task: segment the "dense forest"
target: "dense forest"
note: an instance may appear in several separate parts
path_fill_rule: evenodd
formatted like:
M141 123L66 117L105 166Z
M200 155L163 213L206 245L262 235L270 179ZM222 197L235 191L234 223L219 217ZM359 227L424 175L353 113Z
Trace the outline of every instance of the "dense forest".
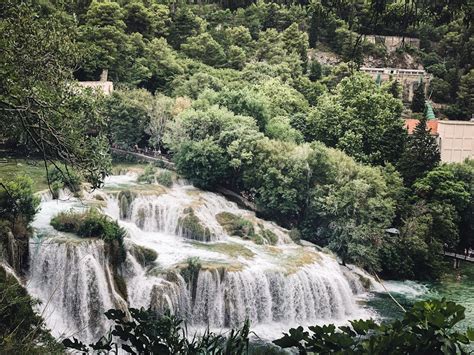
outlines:
M471 6L463 2L448 5L405 2L339 2L281 3L261 1L230 6L226 3L161 3L157 1L106 1L19 3L6 1L2 6L2 49L2 133L21 149L41 152L49 163L64 161L80 171L84 178L98 186L110 167L109 144L126 149L145 148L171 156L180 174L200 187L212 190L222 185L255 202L260 214L293 230L295 236L329 247L345 262L354 263L394 278L436 278L442 269L436 256L444 247L461 251L473 244L473 162L440 165L439 151L422 118L413 135L407 136L401 115L409 109L399 98L399 88L395 81L379 82L356 70L367 55L385 55L381 47L364 41L363 33L394 34L420 37L421 49L400 48L420 60L442 85L449 82L447 111L471 112L473 87ZM73 88L73 78L95 80L105 68L117 90L107 98ZM323 45L350 61L329 67L311 59L308 53ZM393 226L401 231L397 237L383 231Z
M24 1L6 0L1 2L0 136L4 145L22 154L43 158L51 182L62 180L68 187L73 175L98 188L111 170L110 147L154 152L172 159L179 174L200 188L213 191L224 187L255 203L258 215L289 229L295 241L305 239L336 253L342 264L355 264L389 279L438 279L447 267L438 254L444 249L461 252L474 246L474 160L449 164L441 163L439 149L427 126L426 102L435 102L437 115L452 120L469 120L474 110L474 52L473 7L469 0L447 1L346 1L180 1L138 0ZM12 231L24 239L38 204L26 180L0 181L0 237L6 240ZM402 100L401 87L395 80L379 81L358 70L370 62L389 67L408 64L423 68L432 76L426 96L422 80L411 104ZM366 35L385 35L419 38L420 49L406 44L391 53L381 44L368 41ZM114 85L115 91L109 96L78 87L77 81L95 81L105 73ZM407 134L402 117L416 117L420 120L412 135ZM318 52L330 53L339 60L335 65L317 61Z

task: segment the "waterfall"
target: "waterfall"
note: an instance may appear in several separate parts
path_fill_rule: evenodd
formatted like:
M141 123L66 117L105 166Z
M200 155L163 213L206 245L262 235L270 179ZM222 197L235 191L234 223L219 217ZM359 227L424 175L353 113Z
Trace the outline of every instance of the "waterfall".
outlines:
M102 313L111 308L120 308L124 302L115 291L113 285L113 279L105 255L104 242L99 240L68 240L56 238L41 239L36 238L31 240L30 251L31 263L29 277L28 290L43 302L39 307L48 325L56 335L60 335L80 337L84 339L97 339L109 325Z
M43 313L47 325L55 335L74 336L85 341L93 341L106 332L110 324L102 314L110 308L139 307L150 308L159 313L168 310L184 319L192 326L218 328L237 327L247 318L253 326L272 324L268 329L288 329L289 325L342 321L361 316L363 310L356 302L356 295L365 292L361 281L362 275L339 265L335 259L309 246L298 246L291 241L288 231L270 222L257 218L254 213L240 208L220 195L176 184L173 188L161 191L154 189L148 191L128 177L106 186L104 190L87 195L83 200L70 199L66 201L44 199L33 225L39 237L30 241L30 266L27 283L29 292L43 302L38 311ZM126 231L125 247L127 251L126 261L116 270L110 271L103 240L83 239L55 231L48 223L58 211L87 208L88 204L97 206L96 194L101 196L102 211L117 221ZM215 217L222 212L228 212L252 222L256 232L269 230L278 237L275 245L259 245L248 239L228 235ZM137 255L135 248L158 255L155 261L143 262ZM117 275L123 280L126 286L123 298L115 289ZM126 191L126 208L121 210L120 191ZM189 215L194 225L190 238L189 227L183 221ZM184 271L189 269L190 260L197 260L191 276Z
M191 310L188 320L195 325L208 325L215 328L239 326L247 317L253 324L273 322L299 323L306 324L320 320L343 320L355 313L356 307L354 296L349 283L342 273L331 273L329 269L306 267L291 275L286 275L282 272L251 270L225 272L221 273L217 270L200 270L194 291L191 284L186 289L162 287L153 289L152 294L156 297L156 292L162 292L161 297L171 300L180 298L175 293L179 291L184 293ZM169 309L184 309L172 301ZM140 294L147 293L147 288L141 288ZM176 312L186 317L186 313Z

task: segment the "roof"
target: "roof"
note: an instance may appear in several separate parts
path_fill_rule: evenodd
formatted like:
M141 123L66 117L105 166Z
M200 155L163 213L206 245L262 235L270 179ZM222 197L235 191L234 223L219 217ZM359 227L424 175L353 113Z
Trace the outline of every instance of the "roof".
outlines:
M408 134L412 134L415 128L419 121L418 119L405 119L405 127L408 131ZM429 120L428 119L427 124L428 129L430 129L430 133L433 135L437 135L438 133L438 120Z

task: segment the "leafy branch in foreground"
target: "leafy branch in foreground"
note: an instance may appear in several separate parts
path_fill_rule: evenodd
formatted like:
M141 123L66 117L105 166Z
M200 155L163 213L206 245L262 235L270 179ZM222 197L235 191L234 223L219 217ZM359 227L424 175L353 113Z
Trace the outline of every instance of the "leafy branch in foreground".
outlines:
M124 311L112 309L105 313L107 318L114 321L115 325L111 331L96 342L87 346L76 338L63 340L63 345L67 348L74 349L85 353L96 351L106 353L111 352L118 353L119 348L131 354L233 354L242 354L248 351L250 322L247 320L240 329L231 331L227 337L223 335L213 333L207 330L200 336L188 337L187 328L183 325L183 321L168 312L160 317L150 310L129 308L130 318Z
M316 353L321 354L447 354L465 354L469 352L463 347L474 340L474 329L469 329L464 333L455 329L455 325L465 318L465 308L457 304L442 299L417 302L412 309L406 312L403 319L387 323L378 324L372 320L361 320L351 321L351 326L341 326L337 328L333 325L315 326L309 327L309 332L300 327L290 329L288 334L272 343L284 348L297 347L300 354Z
M0 79L0 123L2 130L0 137L18 151L24 150L41 155L48 173L48 164L55 166L65 177L70 175L69 168L74 167L94 187L99 186L110 168L110 158L108 154L108 142L104 133L106 123L101 112L101 97L90 91L82 90L73 84L73 71L77 67L81 54L75 40L76 34L73 20L66 17L58 10L47 8L36 2L27 0L17 1L8 0L0 5L2 15L0 30L3 35L0 41L2 52L0 59L1 74Z

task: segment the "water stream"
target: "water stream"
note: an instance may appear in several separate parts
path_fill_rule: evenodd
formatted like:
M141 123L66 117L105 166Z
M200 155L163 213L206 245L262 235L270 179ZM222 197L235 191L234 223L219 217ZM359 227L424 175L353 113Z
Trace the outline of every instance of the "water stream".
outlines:
M47 324L55 336L73 336L88 341L94 340L109 327L102 313L110 308L143 307L162 312L166 309L184 318L191 327L218 329L239 326L246 318L250 319L253 329L262 337L275 338L290 327L301 324L341 323L354 318L366 318L375 314L357 300L366 292L359 278L369 277L360 270L353 272L339 265L335 258L318 250L312 246L301 246L292 242L287 231L273 223L256 218L253 212L241 209L234 203L217 194L201 191L185 184L176 184L170 189L157 185L138 185L133 174L109 177L103 189L84 196L81 200L65 196L58 200L52 200L45 196L33 225L37 236L31 240L28 288L31 294L42 301L39 311L44 315ZM125 243L127 254L126 260L115 274L108 263L103 240L81 239L69 234L55 231L48 223L59 211L84 209L90 206L98 207L121 225L127 232ZM220 212L228 212L251 221L257 233L269 229L277 238L275 246L268 243L259 245L250 240L228 235L215 217ZM192 213L206 232L203 238L192 236L182 227L182 218ZM140 248L156 252L158 256L154 263L143 264L136 255ZM199 261L200 269L192 280L182 274L190 259ZM116 280L118 276L126 283L126 294L119 292Z

